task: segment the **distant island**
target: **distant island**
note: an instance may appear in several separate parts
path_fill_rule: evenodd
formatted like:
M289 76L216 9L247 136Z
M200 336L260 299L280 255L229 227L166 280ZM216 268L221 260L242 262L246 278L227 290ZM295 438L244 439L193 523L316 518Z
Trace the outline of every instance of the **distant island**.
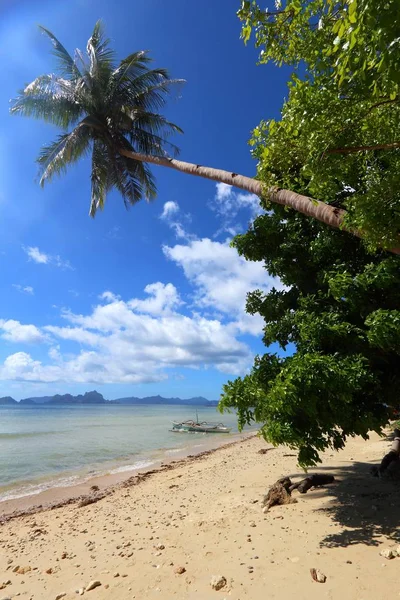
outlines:
M49 396L24 398L18 401L9 396L0 398L0 406L16 406L43 405L106 405L114 404L123 405L173 405L200 406L214 407L218 405L218 401L210 400L200 396L187 399L182 399L177 397L167 398L158 395L141 398L135 397L127 397L114 400L106 400L101 393L94 390L86 393L75 396L68 394Z

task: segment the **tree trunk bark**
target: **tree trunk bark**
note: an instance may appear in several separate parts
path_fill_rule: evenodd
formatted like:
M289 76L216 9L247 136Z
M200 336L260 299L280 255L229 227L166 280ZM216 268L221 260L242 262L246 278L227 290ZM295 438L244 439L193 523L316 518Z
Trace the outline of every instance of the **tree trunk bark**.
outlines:
M120 149L120 154L132 159L174 169L189 175L197 176L230 185L261 197L266 196L270 201L293 209L305 215L316 219L332 227L340 228L361 238L361 233L351 230L344 228L343 221L346 211L336 208L325 203L296 193L289 190L274 188L265 188L261 182L255 179L224 170L194 164L175 159L142 154ZM400 247L389 251L400 254Z

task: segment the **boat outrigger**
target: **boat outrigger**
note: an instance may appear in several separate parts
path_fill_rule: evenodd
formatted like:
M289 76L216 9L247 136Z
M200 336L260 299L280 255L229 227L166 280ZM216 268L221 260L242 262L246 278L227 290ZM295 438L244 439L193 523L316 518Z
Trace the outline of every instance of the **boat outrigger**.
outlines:
M231 429L230 427L226 427L224 424L220 423L216 424L205 422L199 422L198 417L196 412L196 421L192 420L188 420L180 422L174 421L173 426L171 431L177 433L183 433L187 432L194 433L196 432L201 433L230 433Z

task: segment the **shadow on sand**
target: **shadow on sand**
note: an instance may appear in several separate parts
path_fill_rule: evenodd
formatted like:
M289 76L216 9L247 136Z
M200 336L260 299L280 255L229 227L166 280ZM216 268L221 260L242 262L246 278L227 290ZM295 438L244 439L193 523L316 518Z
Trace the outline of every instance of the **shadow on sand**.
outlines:
M350 465L341 468L319 467L316 472L332 473L336 480L335 484L309 492L311 498L324 497L329 501L317 512L323 512L331 517L333 521L343 527L340 532L327 535L321 539L320 546L325 547L347 547L354 544L365 544L371 546L379 546L379 536L388 536L395 542L400 542L400 484L399 473L395 473L395 478L385 477L381 479L374 477L370 474L371 464L353 461Z

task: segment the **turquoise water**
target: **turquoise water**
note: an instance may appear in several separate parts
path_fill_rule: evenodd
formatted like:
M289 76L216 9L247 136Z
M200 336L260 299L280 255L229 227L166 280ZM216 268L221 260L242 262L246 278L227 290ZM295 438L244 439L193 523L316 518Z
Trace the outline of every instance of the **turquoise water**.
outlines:
M180 452L195 453L204 450L211 437L228 442L233 434L178 434L169 432L172 420L195 419L195 409L191 407L165 406L145 406L99 405L93 406L83 405L79 406L52 406L0 407L0 500L14 498L29 494L35 494L49 487L72 485L80 480L104 473L116 473L149 466L158 460L172 457ZM234 414L220 415L215 408L198 407L199 421L223 422L237 432L237 422Z

